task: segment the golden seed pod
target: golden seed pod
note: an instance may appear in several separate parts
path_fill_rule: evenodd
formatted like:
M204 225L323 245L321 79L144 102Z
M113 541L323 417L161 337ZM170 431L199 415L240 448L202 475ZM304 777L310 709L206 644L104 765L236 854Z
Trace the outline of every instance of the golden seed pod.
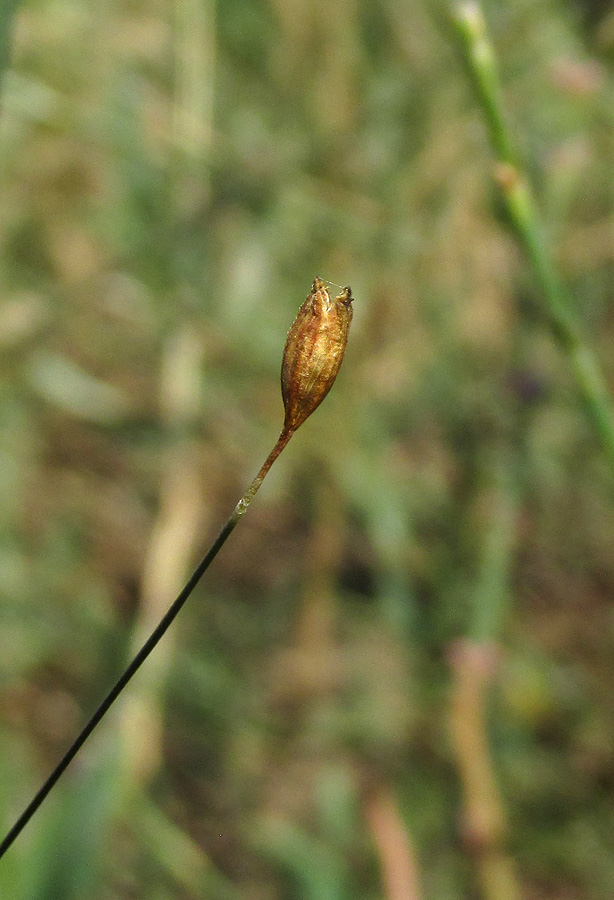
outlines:
M284 432L292 434L319 405L330 390L342 364L353 314L351 289L347 287L332 301L322 279L315 278L311 292L301 307L295 321L289 330L283 355L281 375L282 394L285 410Z

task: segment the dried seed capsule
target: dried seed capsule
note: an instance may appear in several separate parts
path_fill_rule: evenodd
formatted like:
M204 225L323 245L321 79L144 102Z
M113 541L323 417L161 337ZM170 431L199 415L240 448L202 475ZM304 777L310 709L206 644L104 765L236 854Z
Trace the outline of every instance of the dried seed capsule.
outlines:
M317 407L328 393L337 375L344 357L353 310L351 289L347 287L332 301L323 281L317 277L313 283L312 290L300 309L296 319L289 331L283 355L281 376L282 394L285 410L284 432L293 433Z

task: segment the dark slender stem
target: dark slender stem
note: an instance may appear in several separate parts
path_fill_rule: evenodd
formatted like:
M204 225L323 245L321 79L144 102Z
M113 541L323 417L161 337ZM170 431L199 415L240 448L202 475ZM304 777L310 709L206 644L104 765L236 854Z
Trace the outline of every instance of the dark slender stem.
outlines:
M161 639L183 606L246 510L260 487L267 473L290 439L294 431L284 428L275 446L249 487L237 504L232 514L221 530L210 548L184 587L154 630L98 707L50 775L28 805L0 844L0 858L6 852L30 820L80 749L122 691Z

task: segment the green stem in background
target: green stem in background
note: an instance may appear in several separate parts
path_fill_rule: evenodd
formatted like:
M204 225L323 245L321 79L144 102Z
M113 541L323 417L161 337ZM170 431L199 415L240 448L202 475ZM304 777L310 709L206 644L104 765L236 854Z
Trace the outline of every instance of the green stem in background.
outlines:
M247 490L236 506L232 514L181 592L128 666L103 700L50 775L0 844L0 858L6 852L30 820L80 749L114 702L159 642L238 523L262 484L267 473L288 442L294 432L284 429L270 454Z
M497 644L500 639L509 602L510 590L510 574L512 569L517 535L519 498L518 493L517 464L510 446L501 441L501 445L485 450L484 485L478 496L478 510L482 515L479 546L480 552L472 600L472 609L468 632L469 640L478 644Z
M11 44L11 35L14 15L19 4L19 0L0 0L0 80L1 80L10 58Z
M463 52L489 132L492 147L497 158L496 177L510 219L531 265L544 299L545 310L554 336L569 360L577 384L609 459L610 464L614 470L614 417L611 398L602 369L592 350L584 341L574 313L571 299L563 285L549 253L531 189L525 174L520 166L510 129L504 114L501 86L494 49L490 41L480 5L472 0L454 5L453 19Z

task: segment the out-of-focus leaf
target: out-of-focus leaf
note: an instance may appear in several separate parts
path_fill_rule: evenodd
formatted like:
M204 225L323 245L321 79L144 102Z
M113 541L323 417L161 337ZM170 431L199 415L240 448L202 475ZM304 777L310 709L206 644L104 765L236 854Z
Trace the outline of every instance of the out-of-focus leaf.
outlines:
M123 391L92 376L68 358L56 354L37 352L30 357L27 368L27 374L30 385L44 399L65 412L82 419L107 425L116 423L124 418L129 408L128 398Z
M2 77L10 59L11 47L11 37L14 14L18 7L20 0L0 0L0 87Z
M108 832L110 815L115 808L116 790L120 782L119 760L116 745L106 737L92 752L91 744L89 756L75 765L32 826L36 833L30 841L28 866L23 876L23 900L79 900L90 895L99 882Z

